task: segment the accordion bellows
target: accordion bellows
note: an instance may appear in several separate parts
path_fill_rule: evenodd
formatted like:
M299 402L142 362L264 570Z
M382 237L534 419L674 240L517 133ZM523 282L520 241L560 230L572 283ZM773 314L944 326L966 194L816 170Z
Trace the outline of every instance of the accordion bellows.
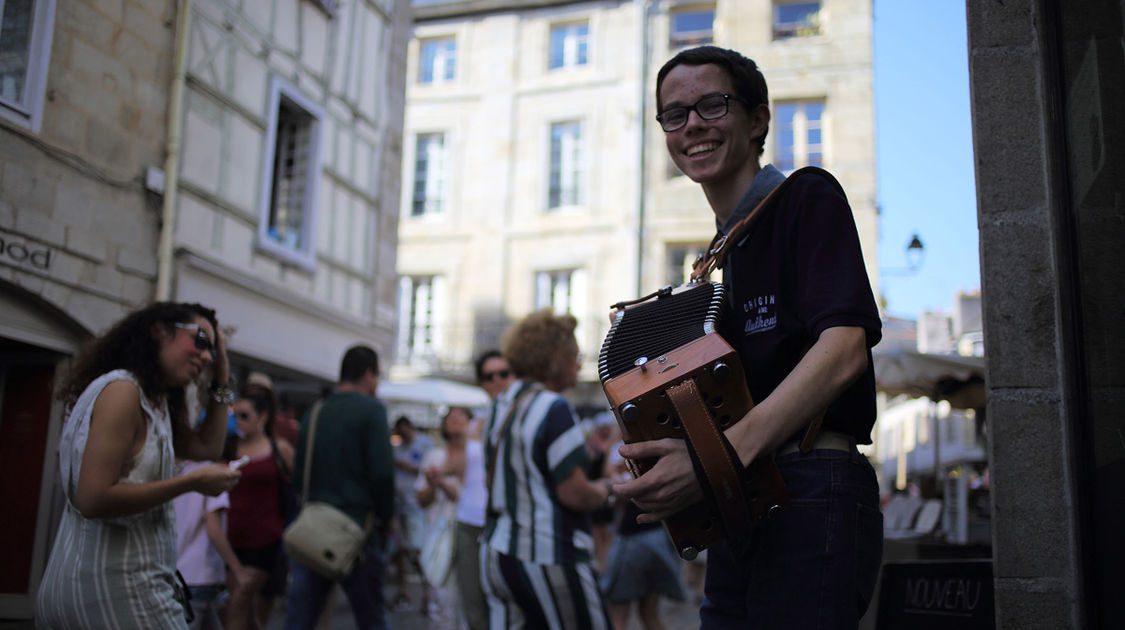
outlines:
M725 310L726 293L722 284L708 282L663 289L647 301L618 311L599 354L599 375L626 443L672 438L687 439L709 482L707 491L714 501L691 507L671 516L663 522L680 555L688 559L729 535L729 530L747 527L777 507L788 505L783 483L771 456L757 459L742 478L734 472L742 466L732 463L717 433L742 419L753 405L738 354L718 333ZM631 460L629 464L634 475L639 476L655 465L655 460Z

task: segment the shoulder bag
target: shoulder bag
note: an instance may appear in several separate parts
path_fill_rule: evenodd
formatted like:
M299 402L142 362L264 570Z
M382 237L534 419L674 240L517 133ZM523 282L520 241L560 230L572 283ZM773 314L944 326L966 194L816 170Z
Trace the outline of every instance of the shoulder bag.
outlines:
M309 420L308 444L304 468L300 510L296 518L286 529L283 536L286 551L290 557L319 575L339 582L349 575L368 538L373 522L372 515L368 514L366 527L361 527L348 515L334 506L324 502L308 501L311 464L314 452L316 423L323 401L318 401L313 407Z

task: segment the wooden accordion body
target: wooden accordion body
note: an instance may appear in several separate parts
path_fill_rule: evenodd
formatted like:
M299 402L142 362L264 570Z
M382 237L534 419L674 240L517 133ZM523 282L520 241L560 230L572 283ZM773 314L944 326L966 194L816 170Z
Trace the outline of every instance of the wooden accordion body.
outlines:
M732 482L711 474L712 469L732 466L717 433L742 419L754 405L737 352L717 333L726 305L725 287L717 283L705 282L660 290L653 299L618 311L599 354L599 375L626 443L672 438L686 439L707 475L715 503L702 502L673 515L663 522L679 554L687 560L730 534L725 532L746 527L767 515L772 509L789 505L783 482L771 456L757 459L741 480ZM638 477L653 466L656 460L629 460L632 473ZM691 424L685 428L685 414Z

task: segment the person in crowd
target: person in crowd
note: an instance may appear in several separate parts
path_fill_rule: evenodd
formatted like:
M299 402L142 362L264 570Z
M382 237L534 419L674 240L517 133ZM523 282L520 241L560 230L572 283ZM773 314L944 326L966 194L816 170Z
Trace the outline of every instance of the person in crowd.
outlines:
M709 549L705 596L701 611L701 628L855 628L868 605L880 566L882 539L877 483L871 464L856 451L856 443L868 443L875 418L874 372L870 349L881 337L880 318L870 286L851 209L837 183L821 170L798 175L754 224L754 229L729 247L722 270L732 309L722 332L739 354L755 407L723 433L743 466L760 457L775 456L792 503L788 509L746 531L729 533L727 541ZM724 235L786 178L774 166L759 166L770 119L766 81L755 63L735 51L706 46L679 52L658 71L656 91L657 114L671 159L686 176L699 184ZM656 458L649 472L614 488L646 512L639 520L652 523L705 499L683 440L666 439L622 446L621 455L631 459ZM807 453L798 448L802 435L822 417L821 426Z
M586 436L586 443L588 458L586 469L587 476L592 479L610 477L607 466L609 451L617 440L617 424L611 413L605 411L596 415L593 421L593 427ZM603 572L606 568L611 540L613 539L612 524L614 517L614 509L607 505L591 513L591 524L595 550L596 566L599 572Z
M348 576L339 583L350 603L359 630L383 630L387 627L383 599L383 549L385 530L393 516L394 504L393 482L394 478L393 457L385 407L375 396L379 381L379 357L372 348L360 345L350 348L342 358L339 385L320 405L313 452L308 452L309 424L307 417L302 421L293 469L296 489L300 495L306 457L312 457L307 500L327 503L346 513L360 526L367 526L369 517L373 514L375 524L362 553ZM285 630L310 630L315 627L334 582L291 559L285 623Z
M498 396L485 435L486 486L489 491L488 511L481 560L481 579L489 606L491 628L603 629L611 627L606 608L598 591L592 561L593 545L588 514L608 503L611 495L608 481L589 481L584 469L587 457L584 438L571 405L559 394L576 384L580 363L573 315L554 315L548 308L527 315L505 334L501 348L517 380Z
M423 545L423 556L428 550L425 546L443 547L451 550L451 561L456 562L455 553L456 510L466 472L466 446L471 414L465 407L453 407L442 417L441 434L444 444L430 449L421 461L421 472L415 484L416 497L419 505L424 509L426 534ZM437 561L437 571L448 569L446 576L430 575L427 570L425 577L431 588L431 605L428 613L437 628L457 628L460 617L455 574L451 565L447 568Z
M291 476L294 454L293 446L285 440L275 440L271 434L272 422L276 407L271 392L258 385L250 385L233 407L240 434L234 455L235 459L250 458L242 469L242 481L230 492L230 510L228 524L228 537L249 579L241 581L237 572L231 571L230 598L225 617L227 630L257 629L265 627L276 596L284 592L284 583L270 583L285 576L277 571L283 555L282 536L285 525L285 490Z
M420 571L418 556L423 537L423 515L414 493L414 484L421 470L421 462L425 454L433 445L433 441L427 434L418 432L407 416L400 416L395 422L394 431L399 441L394 447L395 485L395 502L398 524L394 558L396 573L397 595L392 599L391 608L397 611L407 610L413 607L406 589L406 577L409 570ZM429 607L429 589L423 584L421 613L427 615Z
M249 574L236 555L227 538L226 522L229 505L228 492L212 497L195 492L178 495L173 501L177 527L177 568L188 588L194 618L189 624L190 630L224 630L221 613L228 584L240 584L250 580ZM208 463L177 459L175 471L178 476L185 475ZM232 574L228 579L227 566Z
M185 607L177 598L175 513L170 500L189 491L216 497L234 487L241 474L222 463L204 465L178 477L174 475L174 456L197 460L219 459L227 423L227 409L232 400L228 359L214 311L198 304L158 302L127 315L80 353L60 392L69 409L59 442L60 480L66 505L38 591L35 620L39 628L74 630L113 628L186 628ZM187 389L202 380L206 413L197 431L190 428Z
M609 550L607 568L600 576L599 585L608 603L611 618L616 629L624 629L635 605L644 630L664 630L664 625L660 618L659 607L662 596L681 601L685 597L680 583L681 560L675 551L670 539L659 522L639 524L635 521L641 512L632 501L622 501L618 507L622 513ZM630 478L625 461L617 451L623 443L619 441L609 449L606 465L612 479L621 480Z
M486 415L472 420L465 450L465 475L456 515L455 563L456 581L468 630L486 630L488 623L488 609L480 579L479 547L485 523L485 505L487 498L483 449L480 435L487 419ZM475 362L475 371L478 384L493 400L512 383L512 375L508 362L496 348L482 353Z

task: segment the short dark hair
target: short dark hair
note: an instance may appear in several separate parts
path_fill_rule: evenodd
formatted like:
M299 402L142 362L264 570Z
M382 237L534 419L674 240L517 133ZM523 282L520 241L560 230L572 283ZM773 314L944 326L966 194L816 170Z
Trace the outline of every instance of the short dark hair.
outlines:
M497 349L490 349L481 354L475 361L475 370L476 378L478 383L483 382L484 375L483 371L485 363L491 359L497 358L504 359L502 353Z
M369 369L378 377L379 373L379 365L378 356L375 350L367 346L358 345L352 347L347 350L341 362L340 375L340 382L354 383L360 381Z
M408 417L404 415L397 418L394 424L394 429L396 432L400 431L403 426L407 426L411 428L415 428L413 424Z
M752 60L733 50L707 45L681 51L664 64L658 73L656 83L656 97L657 111L664 109L660 93L663 81L671 70L680 65L698 66L712 64L720 67L727 73L731 80L735 95L744 101L748 112L760 105L768 105L768 88L764 77L756 63ZM764 150L764 144L769 126L760 136L753 139L759 142L759 154Z

